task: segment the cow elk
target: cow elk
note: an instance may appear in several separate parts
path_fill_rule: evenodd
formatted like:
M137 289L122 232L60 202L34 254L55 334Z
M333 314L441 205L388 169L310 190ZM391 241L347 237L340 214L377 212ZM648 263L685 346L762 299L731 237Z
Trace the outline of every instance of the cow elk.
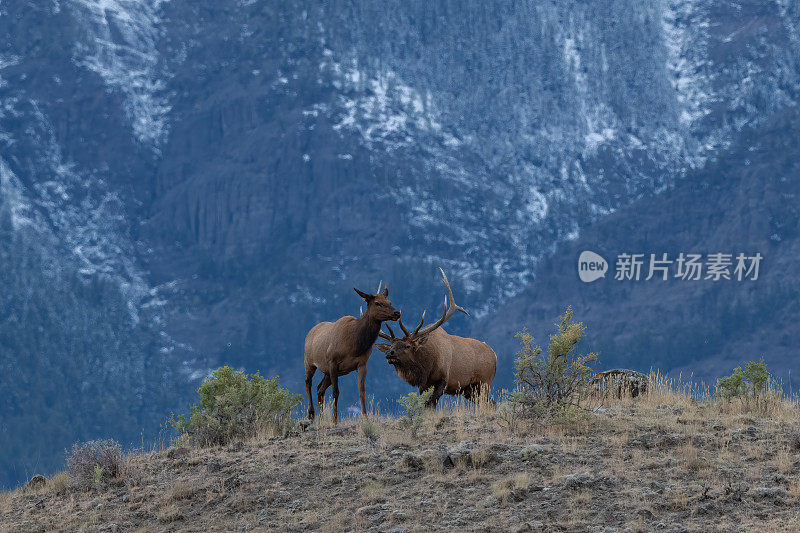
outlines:
M434 386L434 391L428 402L428 407L435 407L442 394L461 395L474 402L480 394L487 394L496 373L497 357L493 350L486 344L478 340L449 334L441 326L457 311L469 314L455 303L452 291L444 271L440 269L447 292L445 299L445 310L441 318L433 324L423 327L425 316L424 311L420 323L412 332L408 331L400 320L399 325L404 333L404 337L396 337L387 323L388 335L382 331L379 335L390 343L376 345L385 354L388 362L393 365L398 376L411 385L419 388L420 393Z
M368 294L354 288L357 294L365 300L367 308L358 319L352 316L345 316L334 322L323 322L314 326L306 336L304 348L305 381L309 401L308 418L313 419L315 414L311 392L312 379L317 369L321 370L325 375L317 388L317 397L321 413L325 391L332 383L333 409L333 419L336 423L338 416L338 399L339 395L338 378L356 370L360 400L361 413L366 415L365 392L365 383L367 362L383 322L400 319L400 312L393 308L388 298L388 287L381 291L379 285L378 294Z

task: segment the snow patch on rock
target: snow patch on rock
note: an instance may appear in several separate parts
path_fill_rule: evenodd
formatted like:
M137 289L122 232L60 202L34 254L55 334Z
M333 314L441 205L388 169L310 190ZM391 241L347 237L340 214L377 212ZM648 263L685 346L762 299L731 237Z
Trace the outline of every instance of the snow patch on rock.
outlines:
M91 37L86 41L77 43L74 58L76 64L95 72L101 76L110 90L121 92L125 96L126 106L125 111L136 139L155 148L166 140L168 133L167 113L171 110L166 94L165 73L160 64L160 58L156 46L159 35L160 9L163 0L76 0L69 4Z

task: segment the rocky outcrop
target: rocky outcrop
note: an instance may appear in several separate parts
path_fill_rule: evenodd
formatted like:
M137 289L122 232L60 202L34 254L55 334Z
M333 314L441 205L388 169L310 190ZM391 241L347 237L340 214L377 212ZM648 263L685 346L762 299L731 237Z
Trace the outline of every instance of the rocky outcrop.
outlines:
M650 378L646 375L636 371L624 369L613 369L596 374L590 382L590 386L598 396L609 396L620 399L628 397L633 398L647 393L650 386Z

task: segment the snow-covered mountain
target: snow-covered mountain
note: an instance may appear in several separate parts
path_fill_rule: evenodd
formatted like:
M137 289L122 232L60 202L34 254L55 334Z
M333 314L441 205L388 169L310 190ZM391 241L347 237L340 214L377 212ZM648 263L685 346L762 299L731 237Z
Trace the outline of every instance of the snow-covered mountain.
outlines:
M169 403L175 382L190 383L218 364L231 363L299 383L302 336L314 322L359 310L351 286L369 288L388 280L394 301L410 315L441 303L435 267L444 266L464 304L484 319L537 278L537 265L591 224L640 199L662 193L683 177L692 175L737 140L742 131L796 105L800 87L800 9L795 1L521 2L335 1L45 0L0 4L0 27L8 37L0 47L0 205L8 256L30 261L6 260L18 280L4 295L6 344L0 343L1 385L10 387L18 405L46 375L10 346L25 346L39 320L61 340L81 336L91 350L55 341L38 345L54 376L72 374L71 360L105 361L109 377L132 384L124 393L159 397L150 407L161 414L182 406ZM58 445L107 433L129 440L132 432L91 411L87 402L74 415L99 421L95 430L64 431ZM41 311L47 318L23 318L31 287L70 303ZM7 470L6 481L20 478L38 453L52 457L52 445L38 448ZM0 409L2 433L20 439L21 417ZM132 377L143 364L162 378L157 386ZM390 379L386 366L374 361L371 383ZM102 381L89 365L79 380L89 388ZM75 391L66 379L63 392L43 391L39 399L49 406L56 395ZM451 327L467 332L467 319L456 319ZM93 343L86 339L99 320Z

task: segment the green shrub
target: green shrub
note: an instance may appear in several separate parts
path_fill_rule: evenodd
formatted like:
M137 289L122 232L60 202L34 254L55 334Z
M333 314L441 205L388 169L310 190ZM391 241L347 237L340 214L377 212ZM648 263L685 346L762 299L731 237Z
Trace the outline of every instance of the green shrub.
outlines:
M66 460L69 476L74 486L85 489L97 485L102 481L117 477L122 473L123 456L120 444L113 440L99 440L73 445L71 451L66 454Z
M430 387L421 394L412 392L407 395L400 398L398 402L406 411L399 421L402 428L411 430L412 437L416 437L417 431L424 420L424 414L431 397L434 391L434 387Z
M278 386L278 376L268 380L258 373L248 376L243 372L235 371L226 366L216 370L203 383L199 389L200 405L192 405L189 419L182 415L172 418L171 423L180 433L183 440L201 446L224 445L234 440L250 438L263 431L271 431L284 434L292 428L291 411L301 403L302 397Z
M719 397L728 399L743 396L745 392L744 374L741 367L736 367L731 375L723 377L718 380L716 385L717 389L715 394Z
M522 343L522 348L516 353L515 374L517 389L512 396L512 401L524 407L528 413L537 415L544 414L555 408L580 405L582 395L594 373L587 363L597 360L596 354L592 353L582 355L574 348L585 334L585 326L580 322L573 322L573 312L570 305L556 324L557 332L550 336L550 341L546 355L534 341L533 336L525 329L516 335Z
M758 363L751 361L746 363L743 371L741 367L736 367L731 375L720 378L717 382L715 394L721 398L727 399L740 398L748 407L751 401L758 407L762 397L767 394L767 388L771 375L766 368L766 364L762 358Z

